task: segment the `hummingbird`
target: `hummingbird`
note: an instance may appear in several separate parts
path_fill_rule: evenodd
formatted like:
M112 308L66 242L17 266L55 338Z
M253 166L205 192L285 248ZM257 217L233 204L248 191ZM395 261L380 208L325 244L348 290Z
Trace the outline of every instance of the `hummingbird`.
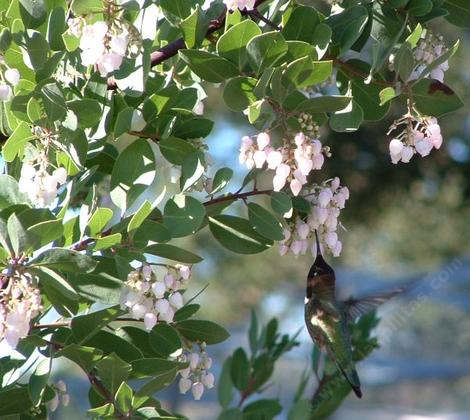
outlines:
M307 329L312 339L321 350L325 350L330 359L334 362L358 398L362 398L361 384L352 357L351 339L348 324L358 317L370 312L392 297L403 292L405 288L397 288L376 296L370 296L363 299L351 299L344 301L337 300L335 290L335 273L331 266L327 264L322 255L319 243L317 232L315 231L317 250L316 258L308 274L307 281L305 304L305 320Z

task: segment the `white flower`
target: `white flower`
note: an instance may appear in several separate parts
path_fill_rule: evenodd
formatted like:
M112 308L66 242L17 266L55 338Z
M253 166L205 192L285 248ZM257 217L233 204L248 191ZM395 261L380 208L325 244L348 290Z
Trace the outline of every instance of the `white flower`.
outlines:
M197 369L200 359L199 354L194 352L193 352L188 355L189 364L190 368L193 370Z
M60 400L63 406L66 407L69 405L70 401L70 396L69 394L65 394L61 396Z
M318 197L318 201L320 206L324 208L326 208L332 199L333 198L333 194L331 190L328 188L326 188L321 191Z
M270 137L267 133L263 132L261 133L259 133L257 137L257 143L258 149L262 151L263 149L269 145L270 141Z
M191 274L191 269L189 266L183 265L177 265L176 267L178 270L180 275L184 280L188 280L190 278Z
M291 169L288 164L282 163L280 164L279 164L276 170L276 175L278 175L283 178L287 178L290 174L291 173Z
M172 289L174 285L175 279L175 277L170 273L166 273L164 277L164 282L166 286L167 289Z
M125 56L127 50L128 42L128 38L127 34L120 34L122 35L112 37L109 43L109 48L110 46L111 51L121 56Z
M389 146L389 150L391 155L400 155L402 151L404 146L402 142L400 140L396 139L392 139L390 142Z
M68 390L67 389L65 382L63 380L59 380L55 385L57 389L64 393Z
M182 377L179 381L179 390L181 394L185 394L191 389L192 385L192 381L189 379Z
M281 176L277 174L273 177L273 190L277 192L278 192L285 186L286 182L286 177Z
M298 234L301 239L306 239L308 236L310 232L310 228L309 228L308 224L307 224L303 222L299 222L297 225L296 229Z
M290 249L295 256L299 255L301 253L302 247L302 242L298 240L294 240L291 245Z
M101 56L97 61L98 69L101 75L104 76L116 70L122 65L123 58L120 54L112 53L106 53Z
M18 70L13 68L9 68L11 69L7 69L4 74L5 78L11 85L16 86L19 82L20 78L20 74Z
M429 155L433 147L433 143L432 142L429 138L426 137L421 140L418 141L415 146L417 152L423 157Z
M155 304L155 308L158 312L159 314L163 314L167 312L170 308L170 304L168 300L166 299L159 299Z
M297 179L293 179L290 183L290 187L292 192L294 196L297 196L300 192L302 188L302 183Z
M283 158L282 153L276 150L273 150L268 153L267 158L268 168L273 170L277 168L282 162Z
M138 303L134 305L133 305L131 309L131 313L134 318L137 319L142 319L147 311L147 309L145 305Z
M256 168L262 168L266 160L266 153L263 151L259 150L254 153L253 157L255 164Z
M209 372L210 373L208 373L201 375L201 381L203 385L209 389L211 389L214 385L215 379L213 374Z
M7 101L11 98L12 94L12 91L10 86L6 84L1 84L0 82L0 101Z
M405 146L402 152L401 158L402 162L407 163L410 161L414 153L414 151L413 147L409 146Z
M181 294L182 293L176 292L169 297L169 301L172 306L177 309L180 309L183 305L183 298Z
M195 400L200 400L201 396L202 397L204 390L204 385L200 382L194 382L192 386L191 391Z
M58 408L59 404L59 396L55 393L53 398L47 402L47 407L49 411L53 412Z
M65 168L61 167L59 167L53 171L52 176L56 183L60 184L61 185L65 183L67 179L67 172Z
M157 317L154 313L150 312L147 312L144 316L144 323L145 327L147 330L151 330L157 323Z
M175 312L173 308L171 307L169 307L167 311L163 313L160 314L160 319L168 323L174 322L173 321Z

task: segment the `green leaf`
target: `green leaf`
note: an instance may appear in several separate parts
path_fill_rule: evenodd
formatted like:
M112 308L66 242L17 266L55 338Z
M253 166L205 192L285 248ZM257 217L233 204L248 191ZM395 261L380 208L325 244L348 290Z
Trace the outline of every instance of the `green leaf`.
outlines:
M149 141L143 139L139 139L131 144L120 153L114 165L111 177L111 198L116 205L123 211L132 205L135 201L153 182L156 174L156 165L155 156ZM128 164L132 161L132 165Z
M52 122L64 119L66 115L67 109L65 99L61 90L56 83L48 83L41 88L40 93L42 100L48 119Z
M163 224L167 227L173 237L184 237L194 233L198 230L202 223L206 214L204 206L196 199L190 196L186 196L181 194L167 201L164 209Z
M343 12L337 14L331 15L325 21L330 27L332 31L332 43L336 45L340 48L340 54L342 54L349 50L360 37L366 26L369 16L367 8L363 6L354 6L344 10Z
M111 209L102 207L104 208L97 208L92 215L87 223L88 233L91 237L93 237L99 234L113 217L113 212Z
M240 408L227 408L222 411L217 419L218 420L243 420L243 414Z
M165 12L170 13L178 18L183 19L190 15L191 11L191 3L185 0L160 0L160 6Z
M112 403L108 403L101 406L87 410L87 416L95 418L113 418L113 416L115 409L114 405Z
M145 358L133 361L131 364L132 366L132 378L139 379L156 376L160 374L182 369L188 366L189 364L161 358L154 357L152 358Z
M169 230L161 223L149 220L145 220L139 228L134 232L133 237L133 242L136 247L140 248L144 248L148 245L150 240L152 243L161 242L165 242L170 241L172 237Z
M46 63L48 58L49 51L49 46L43 35L39 32L35 31L28 31L28 35L25 37L25 41L26 49L28 55L31 63L35 71L42 69Z
M271 246L272 242L257 233L252 227L249 221L235 216L227 215L218 215L209 218L209 226L213 235L221 245L234 252L242 254L252 254L262 252Z
M233 384L239 391L243 392L247 387L249 382L250 376L250 366L248 358L245 351L240 346L234 353L232 357L231 366L231 379Z
M252 308L251 313L251 317L249 330L248 334L250 349L253 356L255 356L258 350L259 345L258 334L258 320L256 314L256 313Z
M271 192L271 206L274 211L281 216L284 216L284 214L289 212L292 208L292 203L291 199L289 195L283 192Z
M279 221L268 211L261 206L255 203L248 203L248 212L249 220L254 229L261 235L269 239L279 241L284 239L283 228Z
M240 112L247 108L257 100L254 90L258 81L252 77L237 76L237 77L230 79L224 87L223 98L227 106L234 111Z
M180 181L180 187L182 191L185 191L195 184L201 177L204 173L205 169L202 160L202 152L196 152L187 156L183 162L182 167Z
M219 378L217 391L218 393L218 400L221 406L225 408L229 406L232 401L233 397L233 386L231 378L231 366L232 358L230 355L225 361L222 367L222 370Z
M150 332L149 337L149 341L150 345L158 356L165 357L169 356L174 353L178 350L182 348L182 344L178 334L176 330L170 325L162 323L158 323Z
M470 5L467 0L444 0L443 7L447 10L449 14L444 18L454 25L465 28L470 28Z
M197 46L204 40L206 33L208 24L205 20L201 11L201 10L198 4L193 13L181 22L180 26L183 33L183 37L187 48L193 48Z
M137 391L136 396L146 396L151 395L164 388L168 387L174 380L177 374L177 370L178 369L174 368L171 370L160 373L155 374L152 379L144 385Z
M52 50L59 51L65 49L65 45L62 36L66 29L66 19L65 12L64 8L58 6L53 9L49 15L47 27L47 40Z
M121 243L122 239L122 234L120 233L115 233L108 235L104 236L97 239L92 249L96 251L110 248L116 245Z
M364 115L364 120L369 121L377 121L382 119L388 112L390 108L390 101L381 106L380 93L383 88L382 86L372 83L366 84L363 78L349 74L345 68L341 68L338 72L337 78L344 91L348 90L350 80L352 95L363 111ZM368 75L370 71L370 65L360 60L353 59L346 62L348 67ZM375 74L375 79L382 80L378 74Z
M226 59L217 55L200 50L186 49L188 50L180 50L179 54L182 59L198 77L204 80L215 83L219 83L237 75L238 73L236 66Z
M187 141L183 140L179 138L170 136L170 137L163 139L159 142L160 151L165 158L167 160L171 163L177 165L181 165L188 156L193 153L197 150L192 144Z
M34 138L32 133L31 128L26 122L21 121L16 128L13 133L9 136L2 149L2 153L3 159L7 162L12 162L17 155L22 156L24 148L27 142Z
M63 356L79 365L83 369L87 372L91 370L91 369L102 356L102 351L98 349L90 347L86 347L75 344L68 345L57 353L57 356Z
M114 353L120 358L126 362L130 363L135 360L140 359L144 357L143 352L132 343L115 333L102 330L83 343L85 346L92 347L99 349L106 355Z
M130 107L126 107L118 113L114 127L114 134L116 138L127 132L131 130L132 120L134 113L134 109Z
M127 227L127 232L130 232L140 227L145 220L150 214L152 211L152 207L151 203L146 200L145 200L139 208L134 214L131 219Z
M27 198L25 194L19 192L18 182L10 175L0 174L0 210L8 207L13 205L26 203L28 202Z
M410 1L407 6L407 9L410 14L410 15L419 17L427 14L432 10L433 6L433 2L430 0L410 0Z
M191 317L200 309L200 305L198 304L187 304L175 312L174 321L177 322L185 320Z
M72 110L78 119L78 124L80 128L88 128L93 127L101 121L103 111L102 111L100 103L97 100L88 98L83 99L75 100L67 102L68 108Z
M246 63L247 56L246 47L249 41L254 37L263 33L256 23L249 19L241 22L233 26L224 33L218 40L216 48L219 55L236 64L241 71Z
M212 184L212 190L209 194L214 194L222 190L227 186L233 175L233 170L227 167L226 167L218 169L214 176Z
M18 414L30 410L31 404L28 391L26 387L19 388L3 388L0 392L0 416L6 416Z
M127 363L120 358L113 352L96 363L95 367L101 380L106 387L111 393L113 395L124 381L128 378L132 370L131 365Z
M402 81L407 82L415 66L413 53L411 49L406 42L402 44L402 45L396 54L394 62L395 69L398 73Z
M283 28L282 32L286 40L294 40L303 41L311 44L314 40L315 30L320 21L317 11L313 7L301 6L295 8L289 17L287 22Z
M416 107L421 113L438 117L461 108L464 104L456 93L446 85L436 80L430 79L424 79L412 86L412 92Z
M279 64L282 58L286 55L288 48L287 43L282 34L276 31L268 32L256 36L250 40L246 47L250 64L253 69L257 74L261 74L266 68Z
M41 361L37 366L34 372L30 378L28 387L30 398L34 406L38 406L43 398L44 394L49 378L51 362L50 358Z
M379 95L380 97L380 105L382 105L386 103L391 100L397 96L395 89L391 87L387 87L382 90Z
M338 95L314 97L308 99L298 92L294 92L293 94L289 95L283 105L288 109L304 112L316 113L329 112L336 112L345 109L351 101L352 97L348 96L342 96Z
M124 312L119 309L118 305L113 307L107 308L84 315L77 316L72 319L72 331L75 337L79 342L80 344L86 341L108 324L116 319L120 315Z
M115 396L115 400L116 404L120 411L125 413L129 412L132 408L133 392L132 388L124 382L123 382L117 391Z
M177 323L175 326L179 333L189 340L197 342L204 342L209 345L219 343L225 341L230 335L226 329L215 323L210 321L189 319Z
M244 416L244 420L270 420L282 412L282 407L278 399L260 399L249 404L244 408L243 412Z
M38 272L40 284L44 284L48 287L54 288L58 293L66 299L78 301L79 299L79 295L71 285L64 278L54 271L46 267L38 267L36 271Z
M167 244L155 244L147 246L144 250L144 253L150 254L175 261L188 264L194 264L202 261L203 259L199 256L193 253L176 246L171 245Z
M66 272L80 272L89 273L96 267L97 263L94 259L88 256L72 250L60 248L52 248L44 251L26 265L33 267L39 267L44 266L49 268Z
M339 132L352 132L358 130L360 126L364 119L364 114L362 109L360 105L353 100L350 105L344 110L336 112L330 116L329 122L330 126L334 131Z
M71 8L75 15L85 15L94 13L98 13L104 11L103 5L101 0L73 0Z

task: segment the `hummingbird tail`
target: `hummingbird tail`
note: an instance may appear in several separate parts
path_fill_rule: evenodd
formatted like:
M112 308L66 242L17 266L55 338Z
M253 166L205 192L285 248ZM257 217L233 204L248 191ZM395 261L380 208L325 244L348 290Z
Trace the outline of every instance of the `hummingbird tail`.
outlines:
M362 398L362 392L360 386L360 381L357 373L354 367L347 373L342 367L338 365L341 372L351 387L353 391L358 398Z

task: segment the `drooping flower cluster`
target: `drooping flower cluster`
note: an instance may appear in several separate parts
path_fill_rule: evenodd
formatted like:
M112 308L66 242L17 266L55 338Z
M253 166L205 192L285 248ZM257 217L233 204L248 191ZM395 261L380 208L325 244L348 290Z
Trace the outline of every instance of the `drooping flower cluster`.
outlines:
M426 30L425 36L419 40L418 44L414 50L413 53L416 65L415 68L410 76L409 80L416 80L426 68L428 66L446 52L447 48L443 41L443 37L435 34L429 30ZM448 60L445 61L432 69L430 73L424 75L442 82L444 81L444 74L449 68Z
M47 402L47 408L53 413L58 407L60 403L65 407L69 406L70 400L70 396L67 392L67 388L65 383L63 380L59 380L56 384L52 385L53 390L54 389L55 393L53 398Z
M277 149L270 146L270 137L267 133L263 132L257 135L256 141L247 135L242 138L239 157L239 162L245 165L248 169L257 168L262 168L266 165L269 170L275 170L275 174L273 178L273 190L280 191L288 182L294 196L298 195L303 187L307 182L307 177L312 170L321 169L324 162L324 154L327 154L327 149L323 147L320 141L307 135L302 132L297 133L294 138L295 148L293 147L291 139L284 139L284 145ZM312 125L312 132L314 128Z
M20 74L18 70L14 68L7 67L6 69L1 71L0 76L0 101L7 101L11 99L13 94L12 87L16 86L19 82L20 78ZM6 66L5 62L4 57L0 55L0 67Z
M208 372L212 364L212 360L205 351L206 345L201 343L199 352L190 352L179 357L181 362L188 362L189 366L185 369L180 371L179 389L182 394L186 394L190 389L195 400L200 400L205 388L211 389L214 385L215 380L214 375L210 372Z
M4 272L0 282L0 341L4 339L11 348L16 348L20 339L28 335L31 320L39 314L42 309L41 298L39 289L33 285L33 279L28 273L16 273L11 276Z
M317 232L322 252L329 252L335 257L340 255L342 248L342 244L338 237L337 230L339 225L338 220L341 209L345 208L345 203L349 198L349 192L348 188L340 185L340 181L337 177L332 180L326 182L321 186L314 186L305 197L311 202L311 211L307 218L303 219L298 216L289 222L289 227L284 230L284 239L280 244L280 254L285 256L289 251L296 255L305 254L310 247L313 256L317 253L315 237L315 231Z
M390 141L389 150L392 162L395 164L399 162L408 163L416 152L423 157L429 155L433 148L438 149L441 147L443 140L440 127L436 118L432 117L415 117L408 114L395 122L390 128L388 134L402 127L402 131Z
M61 167L56 168L51 174L47 172L48 163L47 158L42 155L36 160L37 164L24 163L21 170L21 175L19 181L19 187L20 191L27 194L33 204L37 205L39 207L46 207L53 203L57 195L58 187L64 184L67 179L67 172L65 168Z
M190 267L183 265L177 265L174 267L169 267L162 279L157 279L157 277L149 265L145 265L141 269L133 271L129 274L121 295L120 303L122 309L127 309L132 317L136 319L143 319L144 323L146 329L150 330L159 322L164 321L168 323L173 322L175 312L183 306L183 294L179 291L185 289L188 282L191 276L191 271Z
M129 43L129 35L127 29L114 25L111 29L106 22L98 21L92 24L88 24L80 18L69 20L69 31L75 36L80 38L79 46L81 51L81 61L84 66L96 65L101 75L106 76L110 73L119 69L125 56L127 55Z
M256 0L224 0L224 4L226 5L227 9L233 11L237 9L242 10L253 10L255 6Z

